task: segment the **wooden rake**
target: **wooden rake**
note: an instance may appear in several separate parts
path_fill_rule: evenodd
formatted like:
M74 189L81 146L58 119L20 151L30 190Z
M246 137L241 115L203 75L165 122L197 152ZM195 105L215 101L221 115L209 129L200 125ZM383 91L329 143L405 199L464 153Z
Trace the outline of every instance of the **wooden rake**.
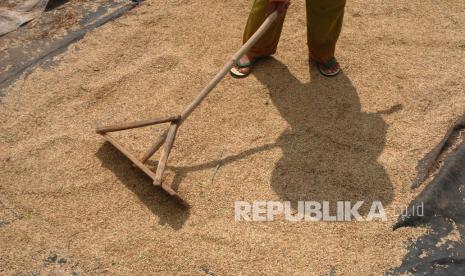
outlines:
M251 48L271 26L278 16L278 11L271 13L256 32L224 66L198 95L184 110L179 116L172 116L148 120L115 125L98 127L95 131L104 137L104 139L110 143L123 154L137 167L141 170L153 180L153 185L160 187L170 195L178 199L181 203L187 204L170 186L163 183L163 174L167 164L168 157L173 146L177 131L181 125L187 118L200 104L205 98L228 73L229 71L243 55L247 53ZM125 130L139 128L163 123L169 123L169 126L147 152L139 159L125 148L108 133ZM155 173L145 165L146 161L154 155L156 151L163 147Z

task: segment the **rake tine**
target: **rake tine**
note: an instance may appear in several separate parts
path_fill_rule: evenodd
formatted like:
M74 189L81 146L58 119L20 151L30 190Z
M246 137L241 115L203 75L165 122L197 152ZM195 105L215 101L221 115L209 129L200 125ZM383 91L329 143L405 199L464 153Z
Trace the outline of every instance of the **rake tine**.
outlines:
M163 175L169 155L174 143L175 138L178 127L178 123L172 123L169 128L166 140L159 160L154 181L154 185L161 185L162 183L162 179Z
M164 123L169 122L176 121L181 117L179 116L169 116L171 117L166 117L149 120L139 121L123 124L108 126L98 127L96 130L97 133L102 134L109 132L119 131L124 130L142 127L151 125Z

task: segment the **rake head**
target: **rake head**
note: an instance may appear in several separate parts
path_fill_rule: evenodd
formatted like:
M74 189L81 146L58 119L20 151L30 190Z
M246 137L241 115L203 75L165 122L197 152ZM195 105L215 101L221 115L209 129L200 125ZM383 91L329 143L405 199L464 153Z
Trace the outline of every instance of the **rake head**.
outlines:
M104 139L110 143L124 155L138 168L153 180L153 185L160 187L170 195L177 199L181 203L186 206L189 206L187 202L182 199L171 187L163 183L163 175L171 149L172 149L178 128L181 122L181 116L173 116L154 119L151 120L139 121L123 124L99 127L95 131L104 137ZM160 124L169 122L169 126L153 145L140 159L135 156L120 144L115 138L110 135L111 132L114 132ZM145 165L146 161L161 148L163 147L159 160L156 171L154 172Z
M152 179L155 186L159 186L169 194L178 199L184 206L189 206L171 187L163 183L163 175L170 152L172 148L176 136L177 130L182 123L194 110L223 78L227 75L229 71L243 55L247 53L271 26L278 16L278 11L271 13L254 34L228 62L224 66L215 76L203 89L199 94L184 110L180 115L171 117L160 118L151 120L141 121L117 125L97 128L96 132L101 135L139 168ZM169 127L153 146L139 159L134 156L113 138L108 134L111 132L143 127L163 123L170 123ZM143 164L162 146L163 146L157 168L155 173Z

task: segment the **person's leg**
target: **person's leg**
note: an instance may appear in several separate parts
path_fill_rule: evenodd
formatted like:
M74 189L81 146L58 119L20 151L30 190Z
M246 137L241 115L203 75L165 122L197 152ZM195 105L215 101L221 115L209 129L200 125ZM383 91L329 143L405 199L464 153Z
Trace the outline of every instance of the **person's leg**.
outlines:
M261 38L257 42L251 49L249 53L251 56L258 57L262 57L271 55L275 53L277 48L282 29L285 16L285 11L279 17ZM247 42L249 38L253 35L266 19L268 15L268 0L255 0L248 18L243 37L243 43Z
M231 72L235 76L239 77L248 75L250 72L250 64L256 58L269 56L275 53L276 51L283 25L286 12L282 12L279 17L261 38L257 42L246 55L239 60L239 64L232 69ZM267 18L269 9L269 0L254 0L252 8L247 21L243 36L243 43L247 42L250 37L255 33L265 20Z
M307 24L307 41L311 58L318 64L320 71L326 71L330 74L339 72L339 64L334 59L335 50L337 41L342 28L343 19L346 0L306 0Z

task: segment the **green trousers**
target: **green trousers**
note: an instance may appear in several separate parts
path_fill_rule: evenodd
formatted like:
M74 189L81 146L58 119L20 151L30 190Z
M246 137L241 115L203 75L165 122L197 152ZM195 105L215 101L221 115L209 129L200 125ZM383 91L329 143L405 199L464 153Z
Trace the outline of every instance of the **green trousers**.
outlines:
M307 34L307 40L310 56L316 61L325 63L334 57L336 43L341 31L346 0L306 0ZM248 53L256 57L260 57L275 54L284 22L285 14L283 12L273 25ZM244 33L243 39L244 43L249 39L265 20L268 14L268 0L255 0L250 13Z

